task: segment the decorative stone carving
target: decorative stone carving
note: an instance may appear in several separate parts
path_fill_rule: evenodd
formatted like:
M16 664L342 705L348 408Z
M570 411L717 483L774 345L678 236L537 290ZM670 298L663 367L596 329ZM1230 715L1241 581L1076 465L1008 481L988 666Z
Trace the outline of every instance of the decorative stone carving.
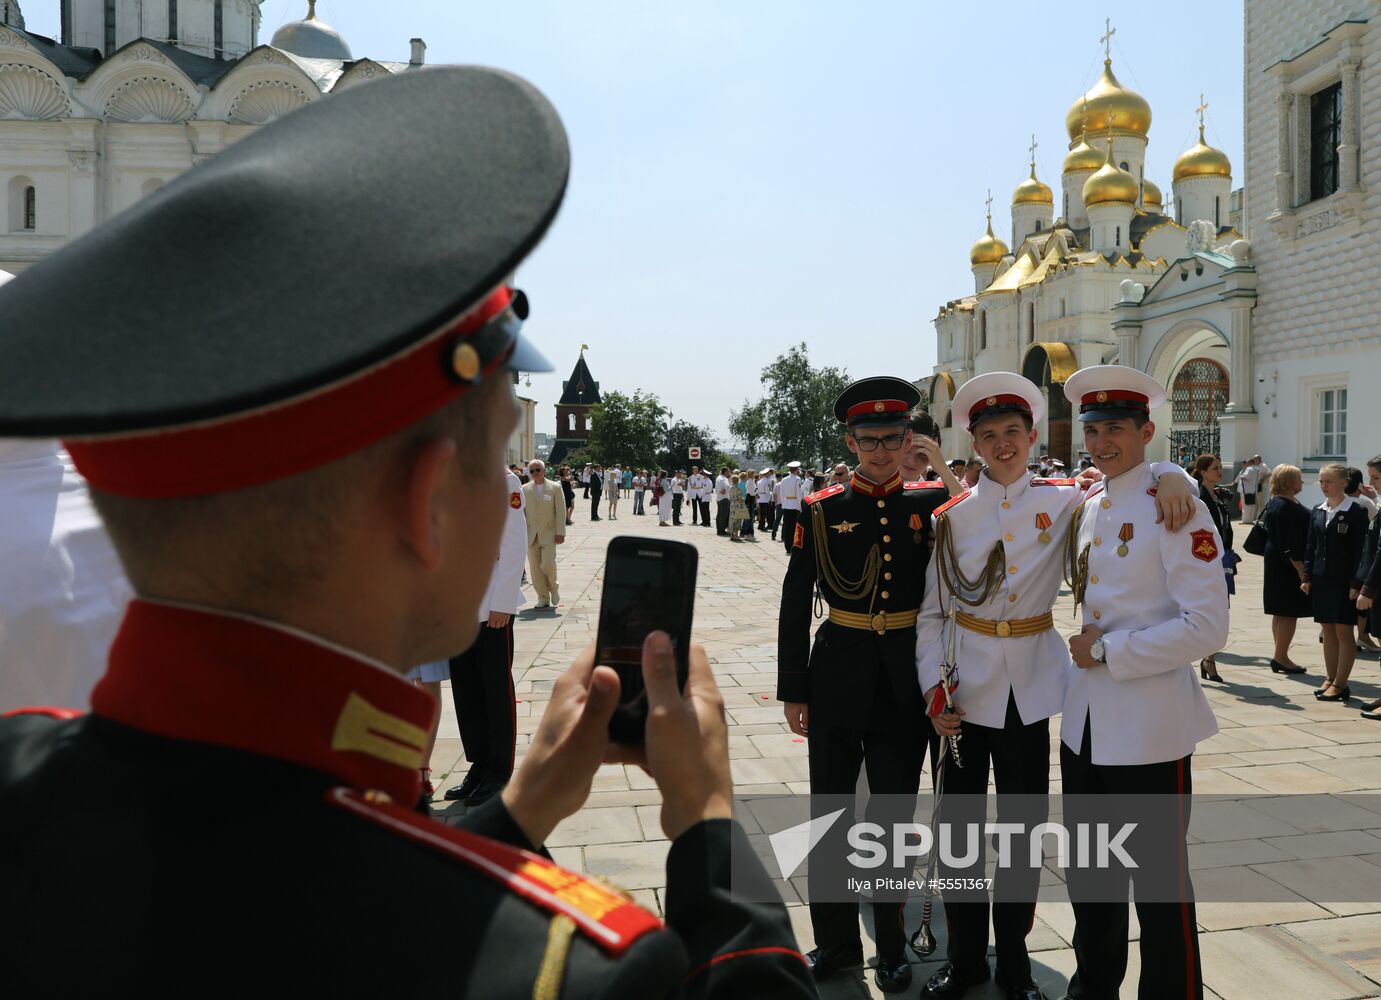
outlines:
M162 52L150 45L143 43L139 43L126 50L123 54L123 59L152 62L167 66L173 66L171 62Z
M158 77L145 76L128 81L117 88L106 103L104 117L109 120L134 123L145 122L181 122L190 119L195 109L192 102L183 90L171 81Z
M0 68L0 119L49 120L70 116L71 106L60 83L51 76L35 67L21 64L2 64Z
M0 26L0 46L8 46L20 48L29 48L28 43L20 36L14 32Z
M1301 218L1296 222L1294 234L1296 239L1340 226L1353 220L1355 213L1347 203L1339 203Z
M1235 268L1249 266L1252 248L1250 242L1244 239L1239 239L1232 242L1228 248L1228 252L1232 256Z
M244 61L244 65L260 65L264 64L288 66L294 65L290 59L279 51L270 47L263 47L256 53Z
M97 155L94 150L73 149L68 151L69 162L78 173L89 174L93 172L96 163Z
M292 84L282 81L271 80L253 83L238 95L231 106L230 120L250 125L264 125L308 104L308 96L303 90Z
M1187 248L1190 254L1208 251L1213 248L1216 237L1216 229L1209 220L1195 220L1188 225Z
M1136 304L1142 301L1146 291L1145 286L1131 279L1124 279L1119 285L1120 297L1120 302Z

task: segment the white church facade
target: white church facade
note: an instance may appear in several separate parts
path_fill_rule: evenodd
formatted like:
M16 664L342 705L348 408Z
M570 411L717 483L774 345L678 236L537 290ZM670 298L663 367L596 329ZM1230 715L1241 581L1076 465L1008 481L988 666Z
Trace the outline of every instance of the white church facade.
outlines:
M990 209L987 230L970 250L974 290L943 305L934 321L938 364L924 389L943 431L946 454L967 454L971 442L948 408L955 390L975 374L997 370L1021 372L1046 390L1049 413L1039 429L1041 449L1070 465L1082 447L1061 387L1070 374L1083 366L1113 362L1131 364L1150 372L1172 389L1170 402L1153 417L1162 431L1152 449L1162 458L1174 451L1239 448L1227 417L1234 411L1232 332L1236 323L1248 326L1256 287L1251 248L1239 232L1231 166L1226 155L1204 142L1201 107L1199 141L1176 160L1172 176L1173 206L1167 206L1158 185L1144 174L1152 115L1148 101L1119 82L1108 57L1098 82L1070 106L1065 122L1069 140L1058 194L1036 177L1034 147L1029 176L1012 192L1009 229L995 233Z
M314 0L307 5L306 18L283 25L268 45L259 45L259 0L48 0L61 5L62 38L55 40L27 32L18 0L0 0L0 270L17 273L258 127L311 102L381 74L404 72L424 63L425 43L413 39L410 63L357 59L337 32L316 17Z

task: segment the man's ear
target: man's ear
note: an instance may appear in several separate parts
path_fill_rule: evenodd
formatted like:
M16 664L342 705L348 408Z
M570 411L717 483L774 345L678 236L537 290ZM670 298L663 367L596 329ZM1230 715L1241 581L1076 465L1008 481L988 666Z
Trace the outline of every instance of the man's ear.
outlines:
M1156 429L1154 423L1148 420L1141 428L1141 435L1143 444L1149 444L1154 436Z
M433 440L422 445L412 458L406 476L404 540L425 569L433 570L441 564L445 550L444 535L450 513L448 501L452 493L447 473L455 459L456 445L452 440Z

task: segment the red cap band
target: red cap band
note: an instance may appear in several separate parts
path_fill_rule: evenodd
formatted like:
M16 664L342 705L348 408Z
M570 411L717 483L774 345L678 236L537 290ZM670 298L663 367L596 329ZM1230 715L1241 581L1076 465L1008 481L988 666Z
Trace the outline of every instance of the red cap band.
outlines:
M1085 393L1081 399L1081 405L1086 407L1095 406L1111 402L1120 403L1132 402L1141 404L1141 406L1149 408L1149 399L1147 395L1129 390L1100 390L1095 392Z
M1015 394L999 394L981 399L970 408L969 419L970 425L983 411L996 406L1009 406L1014 405L1027 414L1031 415L1031 407L1029 402L1025 397Z
M64 444L79 471L95 489L115 494L148 499L201 495L244 488L286 477L346 456L407 427L451 402L475 383L456 379L452 359L456 337L472 336L508 307L515 293L503 286L459 319L396 356L342 382L289 401L212 422L110 437L64 440ZM468 373L478 378L489 374L511 353L511 348L490 359L481 371Z
M892 399L890 400L872 400L857 404L847 410L846 419L851 420L856 417L870 414L893 413L905 414L909 412L910 408L904 401Z

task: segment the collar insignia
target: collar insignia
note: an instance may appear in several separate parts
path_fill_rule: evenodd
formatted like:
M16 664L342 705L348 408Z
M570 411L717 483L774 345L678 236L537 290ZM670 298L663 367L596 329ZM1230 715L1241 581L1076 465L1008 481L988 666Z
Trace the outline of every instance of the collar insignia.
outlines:
M852 533L854 528L858 526L858 522L849 522L845 521L829 526L841 535Z

